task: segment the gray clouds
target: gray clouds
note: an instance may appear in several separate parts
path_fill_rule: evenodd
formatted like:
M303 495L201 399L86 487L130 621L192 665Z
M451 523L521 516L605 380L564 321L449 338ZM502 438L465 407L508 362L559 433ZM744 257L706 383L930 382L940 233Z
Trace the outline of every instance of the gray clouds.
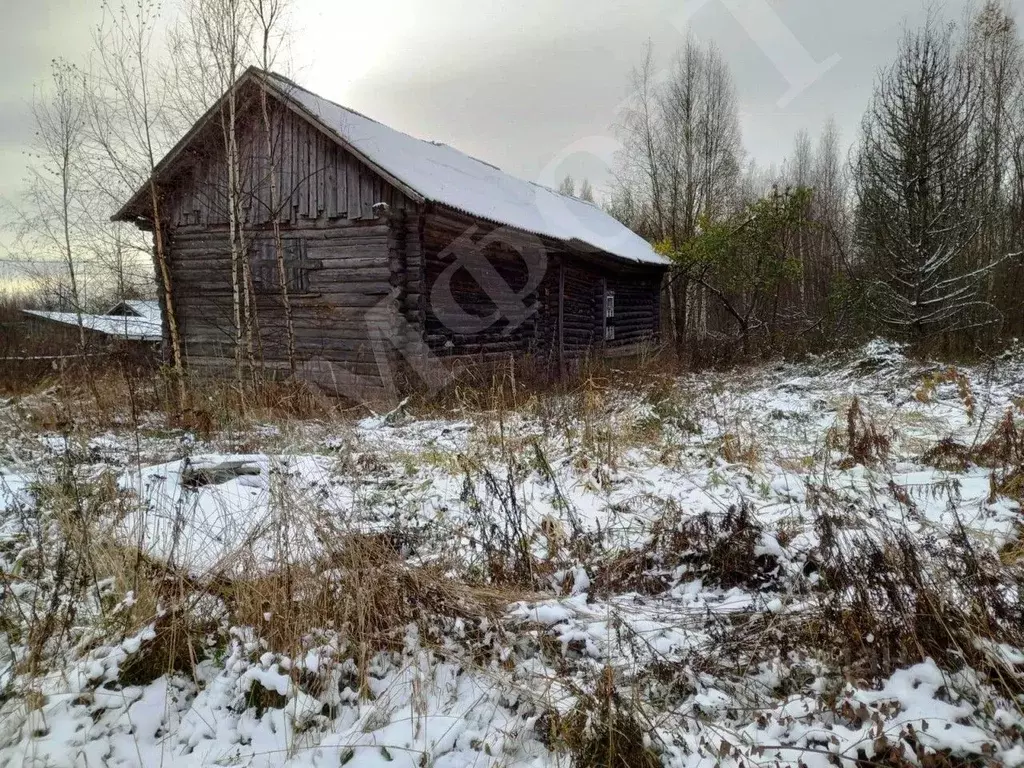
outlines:
M88 50L92 27L99 17L99 4L80 0L6 0L3 9L3 21L0 25L0 200L15 200L25 175L26 154L33 135L31 105L34 87L49 78L51 60L61 56L75 62L81 60ZM0 253L7 239L0 230Z
M690 10L689 31L702 41L715 41L736 75L745 147L761 163L779 162L790 150L794 133L804 126L815 135L828 115L835 114L847 141L852 140L878 68L891 60L905 17L913 25L924 19L925 5L917 0L523 0L380 0L374 3L296 0L293 14L296 30L291 49L298 81L325 95L416 136L443 141L526 178L536 178L549 162L581 138L611 136L617 108L628 93L629 71L640 59L645 41L652 40L658 60L666 66L686 34L673 23ZM7 0L0 35L0 196L14 196L23 176L24 148L32 136L28 109L34 83L46 79L50 60L57 55L80 61L88 50L91 26L99 20L99 0ZM786 80L728 8L743 10L767 3L817 63L837 53L841 61L782 110L775 104L788 88ZM564 170L602 183L605 174L600 162L580 153L564 162ZM968 0L946 0L946 16L959 20ZM1019 12L1024 0L1013 0Z
M387 40L389 54L364 58L353 66L344 50L318 46L298 53L299 77L321 92L404 130L454 145L531 179L562 149L581 137L609 134L619 104L628 92L629 70L639 61L645 41L651 39L660 62L666 66L686 35L675 23L687 9L686 1L565 0L561 3L436 0L428 4L407 0L395 0L375 6L377 29ZM783 109L776 106L789 84L728 8L744 13L766 0L705 0L690 15L689 31L703 41L714 41L735 73L741 106L744 141L750 155L763 163L780 162L790 150L794 133L804 126L814 135L829 116L835 114L846 140L852 140L878 70L892 58L905 18L912 26L925 18L924 3L895 0L774 0L770 7L817 63L839 54L839 62ZM948 17L959 20L967 0L950 0L943 9ZM594 176L596 169L581 160L570 172ZM315 18L303 13L300 21Z
M0 26L0 149L24 145L31 136L30 104L34 87L49 77L50 63L54 58L63 57L78 63L88 50L92 26L98 18L98 7L91 3L72 0L41 0L36 2L5 2L3 13L3 22Z

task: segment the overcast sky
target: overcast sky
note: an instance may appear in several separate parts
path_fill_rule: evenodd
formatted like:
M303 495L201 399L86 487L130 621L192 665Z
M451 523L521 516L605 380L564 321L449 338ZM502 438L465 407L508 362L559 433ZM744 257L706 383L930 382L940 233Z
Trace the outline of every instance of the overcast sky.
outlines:
M551 182L568 171L603 183L618 107L628 95L629 71L640 59L645 41L652 40L659 60L666 64L690 31L701 40L716 42L733 71L738 88L745 147L761 163L779 162L789 153L794 133L803 126L815 134L829 115L835 115L848 141L853 137L878 68L891 59L904 22L918 24L926 12L924 0L375 0L294 0L293 76L305 86L390 125L423 138L443 141L523 177ZM52 57L80 58L89 50L90 28L99 19L99 0L4 0L4 21L0 28L0 196L13 200L23 177L24 150L31 137L29 107L34 85L46 77ZM940 5L948 17L960 19L969 0L948 0ZM1012 0L1019 17L1024 0Z

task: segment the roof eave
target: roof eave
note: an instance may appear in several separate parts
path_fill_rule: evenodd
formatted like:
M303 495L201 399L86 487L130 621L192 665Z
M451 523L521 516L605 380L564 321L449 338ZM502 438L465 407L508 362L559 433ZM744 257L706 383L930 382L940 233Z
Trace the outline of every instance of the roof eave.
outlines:
M240 89L244 83L254 76L256 68L250 66L227 91L218 98L211 106L153 168L151 173L144 183L112 217L111 221L135 222L152 218L139 210L140 199L147 191L154 179L158 178L174 163L195 137L207 124L217 112L231 91Z
M671 265L667 263L642 261L606 251L591 244L577 238L563 239L521 228L499 221L475 214L455 206L446 203L427 199L426 203L431 206L436 206L469 218L487 222L499 227L504 227L519 233L561 244L581 256L598 256L613 260L619 263L635 266L666 269Z

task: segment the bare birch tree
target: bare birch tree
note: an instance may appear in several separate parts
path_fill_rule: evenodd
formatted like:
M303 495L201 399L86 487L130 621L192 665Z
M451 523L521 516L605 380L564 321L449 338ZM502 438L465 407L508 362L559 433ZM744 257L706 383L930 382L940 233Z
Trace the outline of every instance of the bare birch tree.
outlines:
M104 17L95 34L95 86L91 94L89 114L90 137L107 172L108 188L121 202L138 189L146 188L152 218L142 226L152 229L154 258L161 307L167 330L173 369L178 383L179 407L184 405L183 351L174 297L171 268L167 252L167 237L162 194L155 172L159 159L181 128L173 119L159 75L160 69L156 32L160 16L158 3L140 0L130 6L106 7Z
M1015 20L1001 0L986 0L978 14L971 20L965 47L966 59L974 86L974 95L977 103L975 139L978 151L984 155L987 169L985 182L982 188L988 206L994 210L998 205L1005 188L1009 129L1014 98L1022 75L1022 53Z
M812 178L814 167L814 151L809 134L806 129L799 129L794 140L793 153L786 164L785 173L787 184L797 188L811 188ZM806 314L812 299L813 290L809 286L815 272L815 266L811 262L805 240L810 234L801 229L797 234L799 241L795 256L800 266L800 276L796 301L800 313ZM813 203L813 195L807 201L808 209L802 213L809 219L811 215L810 207Z
M284 39L283 17L287 9L287 0L249 0L257 31L259 47L259 57L263 81L260 96L260 104L267 164L269 177L266 181L269 187L270 212L274 250L278 276L279 294L285 319L287 351L290 372L294 376L297 368L295 331L290 298L284 246L281 231L281 206L279 156L281 136L275 134L270 112L267 79L274 65L276 51Z
M648 45L641 65L633 74L634 98L622 114L621 129L623 147L616 175L616 199L629 198L635 220L626 222L649 238L663 243L667 251L678 252L681 245L696 235L702 218L714 219L731 213L736 203L736 189L742 152L735 89L728 67L714 46L702 46L689 38L662 83L656 82L653 52ZM667 284L671 333L676 344L681 346L688 327L689 304L694 301L702 308L703 294L692 296L692 277L688 265L676 264ZM613 204L612 210L622 209L621 204Z
M650 240L661 240L666 234L664 196L662 176L664 151L662 144L665 132L659 115L658 94L653 47L648 43L640 66L633 71L631 84L633 97L621 116L620 131L623 143L616 171L616 199L628 201L628 206L619 205L624 211L628 210L632 218L625 222Z
M50 87L36 92L32 105L35 132L24 206L18 210L22 248L45 259L58 258L68 283L66 301L76 315L80 348L87 346L82 316L83 300L80 271L84 252L83 231L89 229L89 201L86 196L86 177L83 150L86 128L85 85L83 71L63 60L57 59L52 62Z
M172 33L171 42L174 76L172 81L181 109L187 114L200 114L224 96L218 117L223 145L223 158L227 168L227 185L225 190L228 224L228 246L230 251L235 373L239 386L243 385L246 363L251 376L256 377L256 352L257 322L247 238L244 227L241 151L238 132L238 94L235 87L251 57L251 43L255 27L248 0L189 0L185 7L182 20Z
M813 218L818 224L818 231L823 264L833 273L843 262L849 246L850 229L849 212L849 180L848 165L841 155L839 128L834 118L830 117L823 127L815 149L814 166L811 186L815 189Z
M1007 195L1007 238L1018 248L1024 247L1024 74L1022 74L1010 108L1010 120L1008 124L1008 159L1009 173ZM1019 259L1013 259L1004 280L999 283L1004 297L1004 303L1018 301L1024 286L1024 266ZM1005 331L1016 334L1024 333L1024 312L1011 313Z
M984 225L974 250L974 262L979 265L992 258L1000 258L1022 249L1019 238L1014 235L1011 195L1013 133L1018 113L1015 108L1024 74L1024 56L1017 23L1006 4L997 0L987 0L974 17L969 19L965 44L965 56L975 85L976 115L974 134L975 146L987 170L975 194L976 204L984 213ZM1016 301L1020 289L1021 265L1009 258L988 273L988 292L1009 323L1006 332L1020 327L1013 319L1018 314Z

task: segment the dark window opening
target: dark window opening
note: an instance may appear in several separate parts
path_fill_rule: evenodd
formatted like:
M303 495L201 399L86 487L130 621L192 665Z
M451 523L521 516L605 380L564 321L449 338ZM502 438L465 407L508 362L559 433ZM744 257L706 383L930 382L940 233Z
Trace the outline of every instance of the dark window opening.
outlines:
M282 242L284 269L287 290L289 294L304 294L310 291L309 273L321 266L319 260L311 260L306 257L306 241L299 238L284 238ZM252 249L252 278L256 293L275 294L280 292L280 273L276 243L272 240L260 240L253 243Z

